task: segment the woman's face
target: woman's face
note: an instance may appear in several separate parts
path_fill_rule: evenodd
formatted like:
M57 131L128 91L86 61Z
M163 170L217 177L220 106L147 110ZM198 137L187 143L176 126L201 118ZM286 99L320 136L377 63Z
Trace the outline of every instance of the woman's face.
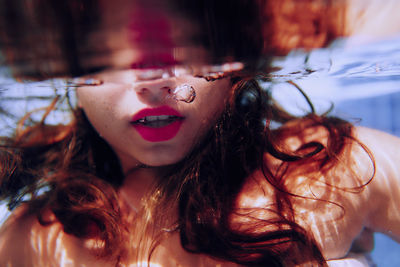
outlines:
M129 50L125 57L118 58L121 62L130 57L128 67L123 70L106 71L91 76L102 81L102 85L78 87L77 91L79 104L98 133L110 144L120 159L123 169L126 171L140 164L152 166L161 166L175 163L184 158L215 121L224 107L231 85L230 79L226 78L212 81L196 77L199 73L214 73L213 69L204 69L209 60L207 51L193 43L193 37L196 32L194 24L160 5L146 5L139 1L131 11L127 12L126 26L120 35L111 35L110 41L124 44ZM176 100L174 89L181 86L194 89L196 96L193 102ZM113 13L105 13L105 22L117 20ZM233 67L226 63L221 70Z
M98 133L107 141L117 154L125 171L134 167L139 163L151 166L161 166L175 163L184 158L215 121L224 107L231 85L228 78L208 82L204 79L187 75L180 77L158 78L145 81L128 82L134 74L136 70L126 70L96 74L95 78L101 80L103 84L95 86L85 86L77 88L78 100L79 104ZM173 89L182 85L190 85L196 91L196 96L193 102L189 103L177 100L173 93Z

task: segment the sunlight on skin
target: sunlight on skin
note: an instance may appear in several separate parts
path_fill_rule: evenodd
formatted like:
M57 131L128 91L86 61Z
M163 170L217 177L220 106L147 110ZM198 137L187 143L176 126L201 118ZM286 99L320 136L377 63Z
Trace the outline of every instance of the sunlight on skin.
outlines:
M386 155L383 155L384 160L386 161L388 165L385 173L382 173L381 187L389 189L388 191L394 193L392 194L389 193L387 197L389 197L393 199L396 197L396 191L398 191L398 184L394 183L393 178L392 180L390 176L394 174L395 172L398 177L400 176L399 169L395 162L393 162L390 155L384 154ZM388 221L392 221L396 222L400 216L400 209L392 209L389 213L389 210L386 215ZM395 238L399 243L400 241L400 237L397 237L392 235L392 231L388 231L384 229L384 233ZM398 196L395 200L391 200L390 202L398 201L396 202L400 204L400 200Z
M389 234L387 229L392 229L394 235L399 236L399 226L400 216L397 203L400 203L400 196L399 165L395 162L397 158L394 154L400 146L400 140L384 133L362 128L356 128L355 133L360 135L360 140L372 150L377 167L376 175L370 184L360 189L356 188L367 183L373 173L372 162L362 147L356 144L351 147L351 151L345 151L343 155L352 156L351 160L344 159L342 163L343 167L334 168L324 176L319 176L318 181L300 176L293 178L287 178L287 185L291 192L308 198L293 198L293 204L296 211L297 222L310 232L314 233L314 237L321 247L324 255L327 259L338 259L346 256L352 244L352 241L358 237L366 227ZM242 208L244 215L251 207L257 210L250 214L260 219L269 219L274 214L266 209L267 206L273 208L271 197L274 188L263 180L261 172L256 172L245 186L239 197L238 208ZM363 264L357 259L352 259L342 264ZM383 147L376 143L377 139L389 140ZM233 224L243 222L244 218L233 217ZM331 187L327 188L324 182L337 185L339 188ZM319 199L328 200L338 205L318 200ZM291 140L291 144L296 144L296 140ZM391 147L386 147L393 144L398 144ZM331 266L337 266L338 262ZM352 166L351 169L345 166ZM368 247L369 243L364 245Z
M374 130L363 128L361 128L359 138L368 145L372 152L373 151L377 166L377 171L375 179L371 183L372 192L369 204L371 208L375 208L374 213L368 218L368 222L372 228L389 235L399 242L400 240L400 215L399 211L400 195L400 160L398 156L398 153L400 145L400 139L385 133Z
M129 267L149 267L147 266L152 267L163 267L163 266L159 264L149 263L145 261L141 261L143 262L140 262L136 264L130 264L126 266Z
M368 186L361 190L356 190L357 187L367 183L373 172L372 168L372 164L365 151L359 145L353 145L349 155L345 150L344 155L351 156L357 160L346 161L342 162L342 167L338 166L330 171L324 176L318 177L318 182L310 180L305 183L309 186L300 185L297 181L289 188L294 188L294 193L310 198L328 200L338 205L321 201L314 201L294 198L295 210L301 210L297 222L312 231L317 241L321 245L324 254L326 258L331 259L339 258L345 256L350 248L353 240L360 234L370 211L369 200L372 195L371 190ZM328 187L324 186L324 182L338 186L339 188ZM309 191L305 190L298 188L309 188ZM352 166L351 169L345 166Z
M69 266L73 266L73 260L67 257L67 254L65 250L62 250L60 254L60 266L65 267ZM83 265L82 267L84 267Z
M80 266L78 267L101 266L108 266L98 260L82 245L78 239L64 233L60 224L56 223L46 227L41 226L36 219L36 216L32 216L24 217L22 221L18 217L21 213L21 209L15 212L4 225L2 229L0 241L0 266L18 267L20 266L43 267L55 267L53 266L65 267Z
M68 252L63 242L64 240L64 233L59 225L55 224L42 230L39 225L35 225L31 232L31 245L34 250L34 254L39 256L37 257L33 257L36 261L38 266L49 266L52 264L56 264L61 267L74 266L74 261L68 256Z

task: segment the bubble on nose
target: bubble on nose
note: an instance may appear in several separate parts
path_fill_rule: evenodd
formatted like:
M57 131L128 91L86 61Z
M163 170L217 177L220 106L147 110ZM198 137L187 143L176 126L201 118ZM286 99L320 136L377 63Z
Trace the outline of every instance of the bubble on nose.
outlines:
M184 102L189 103L193 102L196 96L196 93L194 88L193 87L193 86L186 84L182 84L174 89L173 93L174 97L175 100Z

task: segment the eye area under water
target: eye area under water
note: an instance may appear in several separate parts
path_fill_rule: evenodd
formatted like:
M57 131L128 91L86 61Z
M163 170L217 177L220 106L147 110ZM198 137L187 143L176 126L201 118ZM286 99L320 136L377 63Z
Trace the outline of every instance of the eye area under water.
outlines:
M153 81L153 80L184 77L203 78L209 81L213 81L227 77L244 69L244 64L240 62L234 62L230 63L226 63L217 65L181 65L163 66L162 64L156 65L147 65L143 64L137 65L133 68L129 69L122 69L108 70L96 73L91 76L76 78L70 80L69 85L74 87L85 86L98 86L104 83L127 84L131 84L139 82Z

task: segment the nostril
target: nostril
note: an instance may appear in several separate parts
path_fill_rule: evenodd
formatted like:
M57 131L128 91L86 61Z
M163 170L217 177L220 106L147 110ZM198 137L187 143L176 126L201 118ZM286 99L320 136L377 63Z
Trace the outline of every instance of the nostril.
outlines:
M136 94L140 97L142 101L155 102L160 102L170 98L174 98L175 92L174 94L174 90L171 86L165 85L162 86L158 85L153 85L153 84L150 86L139 86L135 88L135 90Z
M166 86L165 86L160 89L164 91L165 91L169 94L172 93L172 89L170 87Z
M149 89L144 87L142 88L138 88L134 91L136 91L136 93L141 94L145 94Z

